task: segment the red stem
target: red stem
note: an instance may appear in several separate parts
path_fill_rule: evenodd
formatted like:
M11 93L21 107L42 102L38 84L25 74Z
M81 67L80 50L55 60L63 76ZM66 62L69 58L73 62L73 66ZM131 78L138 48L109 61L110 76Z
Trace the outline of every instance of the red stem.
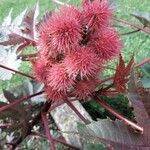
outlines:
M119 119L122 120L127 124L131 126L136 129L142 133L143 133L143 127L141 127L133 122L129 120L125 117L123 116L115 110L113 109L106 103L101 100L100 101L100 97L99 99L96 95L95 98L96 102L102 106L104 108L115 116Z
M89 124L91 122L85 118L77 109L72 103L73 102L70 102L67 98L64 100L69 107L75 112L78 116L85 124Z
M99 82L100 84L104 82L106 82L110 80L113 80L114 78L115 77L111 77L101 80L99 80Z
M150 62L150 58L146 58L148 59L145 59L136 65L135 66L136 68L140 67L146 63L149 63Z
M50 148L50 150L55 150L55 144L51 135L50 132L48 124L47 113L48 112L42 112L41 115L44 126L44 127L46 134L47 137L49 142Z
M131 26L141 30L145 32L146 33L150 34L150 30L143 28L143 27L133 23L129 22L125 20L114 17L113 18L114 20L120 22Z
M61 101L57 103L53 103L49 110L49 112L50 112L56 108L62 105L63 103L64 105L64 101ZM75 99L71 100L68 101L74 102L72 101L77 101L76 97Z
M106 87L102 89L102 91L106 91L113 87L115 85L113 83L111 84Z
M12 123L0 123L0 127L5 127L16 126L18 124Z
M31 42L25 41L23 44L18 47L17 52L21 51L27 47L27 46L31 45Z
M35 79L33 76L26 74L16 70L12 69L0 64L0 67L7 70L11 71L26 77L33 79Z
M4 106L0 107L0 112L4 111L18 104L19 104L24 101L36 96L40 95L45 91L41 91L41 92L36 93L29 96L26 96L14 101L14 102L11 103Z

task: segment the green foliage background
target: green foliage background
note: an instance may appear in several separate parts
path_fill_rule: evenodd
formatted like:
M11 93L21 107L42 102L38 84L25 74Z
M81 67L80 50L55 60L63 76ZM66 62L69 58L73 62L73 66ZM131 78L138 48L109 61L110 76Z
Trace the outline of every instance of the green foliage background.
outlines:
M139 33L123 36L122 35L122 39L124 46L123 50L122 48L122 54L127 62L134 52L135 56L136 62L139 62L141 60L150 56L150 46L149 48L150 42L149 35L142 32L137 32ZM115 14L117 17L136 23L140 23L134 17L130 16L131 13L140 11L149 12L150 10L150 0L142 0L144 1L138 0L112 0L116 3ZM25 8L30 8L38 1L36 0L0 0L0 21L2 21L4 17L6 17L12 7L13 11L12 15L15 17L18 13L22 12ZM109 104L113 106L117 106L115 108L119 110L123 113L127 115L128 117L132 117L132 115L127 110L127 101L124 97L120 96L116 97L118 98L110 98L107 100L104 98L107 101L111 103ZM46 12L54 9L59 6L51 0L39 0L40 10L40 18ZM11 81L0 81L0 88L3 89L16 86L17 85L21 84L25 77L23 77L19 75L15 75L12 79ZM113 118L111 115L106 112L101 108L100 108L92 102L85 105L90 113L93 114L97 113L98 114L94 117L98 117L98 116L103 118L107 115ZM31 73L31 64L27 63L22 63L20 70L26 73ZM120 33L123 33L128 32L135 29L123 24L118 24L122 27L118 29ZM81 1L79 0L70 0L70 3L77 5L79 5ZM34 51L33 47L29 47L25 52L30 53ZM106 71L106 75L109 75L113 73L112 71ZM109 65L112 66L115 64L111 62Z
M143 59L149 56L150 56L150 47L147 45L150 45L149 35L146 34L142 32L125 36L121 36L124 44L124 49L123 47L122 52L125 58L125 60L129 60L130 56L134 53L136 57L136 62L138 62ZM136 11L142 11L149 12L150 10L150 0L142 0L144 1L138 0L112 0L118 5L115 9L115 13L118 17L129 21L133 21L135 23L139 23L135 18L130 16L130 14ZM8 14L11 8L13 9L13 14L11 15L15 16L19 13L23 11L26 7L30 8L38 1L36 0L0 0L0 21ZM51 0L39 0L40 10L40 18L46 12L54 9L59 6L56 4ZM24 77L20 77L19 75L15 75L12 80L8 82L0 82L1 88L12 87L17 85L21 83L24 79ZM31 73L30 64L24 63L23 64L20 70L26 73ZM122 26L119 30L120 33L124 33L129 31L133 29L132 28L127 26L128 25L120 24ZM70 0L70 3L72 3L76 5L80 5L81 0ZM34 50L32 48L28 48L27 52L30 52ZM113 72L109 71L106 73L110 74ZM68 0L64 0L62 1L66 1ZM112 63L110 63L111 67Z
M134 52L135 56L136 62L139 62L141 60L150 56L150 40L149 35L142 32L138 33L124 36L122 36L122 40L124 45L124 47L122 50L123 56L127 62ZM150 0L113 0L117 2L117 6L115 9L115 15L123 19L128 21L132 21L134 23L140 23L133 17L129 15L132 13L138 11L150 12ZM0 21L8 14L11 8L13 9L13 16L15 16L21 12L27 7L29 8L33 6L37 1L38 0L0 0ZM107 102L113 107L129 118L133 120L132 109L128 107L128 102L127 100L124 96L120 95L119 96L114 98L109 97L111 98L102 97L103 100ZM102 108L100 107L92 101L89 104L89 102L84 104L84 106L88 111L93 118L93 119L100 118L106 118L106 116L108 116L112 119L116 119L114 117ZM20 83L26 78L18 75L15 75L11 81L0 81L0 89L4 88L13 87L20 84ZM52 10L58 6L50 0L39 0L40 10L41 11L40 16L41 16L46 12ZM31 68L30 70L31 65L27 63L23 63L20 70L26 73L31 73ZM119 30L120 33L124 33L133 30L135 30L128 26L123 24L118 24L122 26ZM70 0L70 3L72 3L76 5L80 5L80 0ZM27 53L35 51L31 47L26 50ZM111 74L113 72L109 71L111 72L107 72L107 74ZM109 65L112 66L111 62Z

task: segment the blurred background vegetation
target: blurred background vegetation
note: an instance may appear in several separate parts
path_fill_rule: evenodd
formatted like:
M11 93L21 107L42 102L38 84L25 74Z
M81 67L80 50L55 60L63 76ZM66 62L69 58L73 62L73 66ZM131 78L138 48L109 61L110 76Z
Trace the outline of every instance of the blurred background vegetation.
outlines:
M150 42L149 35L146 34L142 32L140 32L133 34L129 35L121 36L123 43L124 47L122 50L122 54L127 62L130 58L132 54L135 54L135 61L138 62L141 60L150 56ZM125 20L140 24L137 19L136 19L130 15L132 13L141 11L142 12L150 12L150 0L142 0L144 1L138 0L110 0L115 2L115 6L114 11L116 16ZM2 21L4 17L8 15L10 9L14 9L13 10L12 16L14 17L21 12L26 8L31 8L38 1L36 0L0 0L0 21ZM121 96L116 97L118 98L109 98L109 101L110 105L115 106L115 108L119 109L120 107L120 111L125 114L130 118L132 117L131 113L126 111L128 110L127 105L127 99L126 99ZM39 0L40 9L40 13L39 20L44 14L44 13L59 7L59 5L58 5L51 0ZM7 88L14 87L22 83L22 81L26 78L19 75L15 75L12 79L11 81L0 81L0 86L1 90ZM94 119L99 116L103 118L110 115L107 113L102 109L96 107L100 107L95 104L91 102L89 105L89 103L84 105L88 110L91 114L95 115ZM31 66L32 65L26 62L23 62L21 67L20 70L26 73L32 73ZM122 24L119 23L120 28L118 28L118 30L121 34L124 33L134 30L129 26ZM76 5L80 5L81 1L82 0L70 0L69 3ZM108 76L114 72L112 70L108 70L106 71L105 72L105 76ZM29 47L25 52L30 53L34 51L33 47ZM116 61L112 62L111 62L107 65L115 67L114 66L114 65ZM99 110L100 114L96 115L99 112L96 110ZM123 103L121 108L120 105L121 103ZM94 108L95 112L92 111ZM66 2L66 0L62 1Z
M133 53L134 55L135 53L135 61L138 62L141 60L150 56L150 40L149 35L146 34L142 32L140 32L133 34L129 35L121 36L123 43L124 47L122 50L123 57L124 57L127 63ZM132 13L141 11L142 12L150 12L150 0L111 0L116 2L115 15L119 18L135 23L140 24L137 19L136 19L130 15ZM25 9L26 7L30 8L38 1L36 0L0 0L0 21L2 22L3 18L7 16L11 8L13 9L13 14L12 12L13 17L14 17ZM112 97L114 98L108 97L102 97L103 100L109 103L109 105L113 107L129 118L132 119L134 118L132 112L132 108L129 108L127 98L122 95L118 95L117 97ZM86 109L90 114L95 121L96 119L97 118L104 118L109 117L112 119L116 119L112 115L99 106L93 101L89 102L87 102L83 104ZM9 87L14 87L22 83L22 81L26 78L19 75L15 75L12 79L11 81L0 81L0 94L2 91L2 89L11 88ZM54 9L59 6L53 2L51 1L53 0L39 0L40 10L40 18L46 12ZM117 29L121 33L125 33L134 30L134 29L129 26L122 24L118 23L121 27ZM28 73L32 73L31 68L31 64L24 62L26 63L22 63L22 65L20 69L22 72ZM81 1L79 0L70 0L70 3L77 5L79 5ZM104 72L106 76L108 76L114 72L112 70ZM27 53L33 52L35 50L31 47L26 50ZM108 66L114 66L115 62L111 62Z
M122 54L127 62L133 53L134 53L136 62L138 62L143 59L150 55L150 46L149 48L150 42L149 35L146 34L142 32L139 32L134 34L122 36L122 39L124 47L122 50ZM139 23L137 19L136 19L129 14L140 11L145 12L149 12L150 10L150 0L142 0L144 1L138 0L110 0L116 2L116 7L114 10L116 16L123 19L134 22L135 23ZM4 17L8 15L10 9L13 9L13 14L12 12L13 17L14 17L21 12L26 8L30 8L38 1L36 0L0 0L0 21L2 21ZM39 0L40 10L40 18L46 12L54 9L59 6L51 0ZM3 81L0 82L1 88L12 87L17 85L21 83L25 78L18 75L15 75L12 80L7 82L7 81L3 82ZM134 30L130 27L126 25L122 24L118 24L122 26L119 28L119 32L122 33L126 33L126 32ZM26 73L31 73L30 64L26 63L22 63L22 68L21 66L20 70ZM79 5L81 1L82 0L70 0L69 4L70 3L77 5ZM34 48L29 48L28 47L27 52L32 52ZM106 75L109 75L113 73L112 71L106 71ZM115 64L111 62L109 65L112 66ZM68 0L62 0L66 2Z

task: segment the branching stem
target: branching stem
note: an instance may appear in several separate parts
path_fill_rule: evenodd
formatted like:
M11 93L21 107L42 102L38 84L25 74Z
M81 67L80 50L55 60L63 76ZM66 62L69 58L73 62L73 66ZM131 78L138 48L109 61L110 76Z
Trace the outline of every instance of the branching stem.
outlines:
M73 102L70 102L67 98L64 100L69 107L75 112L78 116L85 124L89 124L91 122L89 120L85 119L85 118L77 109L72 103Z
M150 58L146 58L148 59L145 59L136 65L135 66L136 68L140 67L145 64L148 63L150 63Z
M146 33L150 34L150 30L143 28L143 27L133 23L129 22L125 20L114 17L113 16L113 20L120 22L124 24L126 24L138 29L139 29Z
M4 106L0 107L0 112L4 111L10 108L15 106L16 105L17 105L26 100L28 100L33 97L43 94L44 91L42 91L37 93L36 93L29 96L26 96L16 100L11 103Z
M41 116L44 126L45 132L49 142L50 148L50 150L55 150L55 144L53 140L52 135L51 136L49 128L48 124L49 126L47 116L47 112L43 112L42 111Z
M16 126L18 124L12 123L0 123L0 127L5 127Z

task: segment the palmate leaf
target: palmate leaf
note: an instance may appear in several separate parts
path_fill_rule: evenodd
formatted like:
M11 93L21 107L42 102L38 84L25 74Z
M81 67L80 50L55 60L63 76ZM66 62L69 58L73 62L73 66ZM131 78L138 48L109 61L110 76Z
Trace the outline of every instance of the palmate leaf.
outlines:
M127 66L125 66L125 63L121 55L120 54L119 64L117 65L116 72L114 78L114 86L118 92L120 92L125 93L126 91L126 84L128 81L128 77L130 73L132 65L133 65L134 61L134 57L132 56Z
M116 121L112 121L109 119L105 119L95 122L94 120L91 124L84 126L86 125L79 125L78 129L79 133L78 134L85 140L92 143L96 144L100 143L105 145L105 147L111 146L116 150L126 150L124 149L133 150L149 150L150 146L150 143L145 143L144 139L142 134L137 134L139 133L134 132L129 128L121 121L117 120ZM94 149L97 150L99 149Z
M29 38L31 38L35 41L37 37L37 31L36 26L38 22L37 23L37 18L39 14L39 4L37 3L32 9L28 11L24 18L23 23L24 27L25 25L26 31L23 32L27 34L31 37Z
M147 122L150 118L150 117L149 117L144 105L144 102L147 101L147 97L148 99L147 95L142 94L141 96L141 92L138 90L142 88L141 87L143 86L139 85L139 82L135 74L134 70L132 70L130 78L128 85L128 98L131 103L133 108L134 108L134 114L136 118L136 120L139 124L143 126L144 124L145 126L145 122ZM150 104L150 101L149 102ZM150 110L150 107L149 108Z
M132 70L129 82L128 91L128 98L134 110L133 110L135 118L138 124L142 127L143 127L143 133L139 133L136 131L132 129L121 121L117 120L113 121L109 119L99 120L98 122L94 122L94 120L91 124L87 125L79 125L79 132L78 134L85 140L92 143L100 143L105 145L106 147L111 146L116 150L127 150L125 149L132 150L149 150L150 148L150 102L149 100L150 96L150 92L145 90L139 83L135 75L134 70ZM99 150L96 147L95 150ZM122 66L124 66L123 63Z
M12 12L12 8L9 12L8 16L5 17L3 21L2 26L7 26L11 24L12 18L11 19Z
M150 88L150 78L146 77L143 77L141 80L144 87L145 88Z
M143 84L144 88L150 88L150 63L146 63L148 64L144 64L141 68L142 72L143 72L143 76L141 80L142 84Z
M40 101L45 100L43 95L41 96L39 98L39 96L31 98L30 101L19 104L16 105L0 113L0 121L4 122L8 122L7 121L17 124L15 126L11 126L6 128L2 128L2 131L10 133L15 133L14 136L16 135L17 137L18 131L22 136L25 135L28 130L29 126L29 122L33 119L33 114L38 112L40 110L36 110L35 108L40 107L41 104L35 105ZM35 81L26 80L22 85L15 87L17 88L7 90L3 90L4 97L5 97L7 101L5 102L0 102L0 107L2 107L19 99L23 97L23 96L27 96L42 90L43 89L43 85ZM32 106L33 104L34 106L34 107Z
M142 126L143 126L144 130L143 134L144 144L150 144L150 102L149 100L150 96L150 92L145 90L142 86L137 79L136 75L134 70L132 70L132 73L130 77L129 88L129 90L128 97L131 103L133 108L134 108L134 114L137 122Z
M150 13L148 12L135 12L131 14L133 16L137 19L142 23L144 27L150 27Z
M15 96L14 100L13 97L11 100L11 95L9 101L11 101L11 102L17 99L22 97L31 95L36 93L42 91L42 90L44 86L44 85L36 81L32 80L25 80L22 84L13 89L10 89L9 92L14 94ZM40 95L35 97L34 97L30 99L33 104L35 103L36 104L40 102L41 102L45 101L45 99L44 95ZM4 90L4 95L7 96L6 90ZM9 97L9 94L8 95Z
M12 15L11 17L12 11L12 9L11 9L8 16L5 18L4 19L2 25L0 27L0 31L2 36L0 41L2 42L0 44L5 45L11 45L19 43L23 41L23 38L22 40L18 39L20 38L18 34L20 34L20 33L13 35L14 33L18 33L15 31L19 31L17 32L21 31L19 29L19 27L23 21L24 16L26 13L27 9L26 9L12 21ZM5 37L7 36L8 37L7 40L2 40L2 37L6 39Z
M0 45L0 65L13 69L17 71L20 66L22 61L21 60L21 59L16 58L18 57L17 54L17 50L19 46L6 46ZM0 80L10 80L12 77L14 73L14 72L11 71L4 68L0 67Z
M7 127L6 132L11 133L17 130L21 129L25 129L26 127L27 122L29 115L27 114L25 106L22 104L18 104L20 105L17 105L13 107L11 107L11 108L0 113L0 120L5 121L3 122L7 121L7 119L13 123L17 124L14 126ZM3 90L4 96L8 102L10 103L16 99L19 98L14 95L14 94L9 91L5 90ZM0 102L0 107L7 105L8 103Z
M3 35L8 40L2 40L1 39L0 44L5 46L9 45L13 45L26 43L30 44L34 43L38 35L37 33L36 26L37 22L37 18L39 14L39 8L38 3L30 10L28 12L26 8L19 16L18 16L12 21L11 17L11 13L9 13L8 18L7 16L4 20L4 22L1 26L0 24L0 31L1 35Z

